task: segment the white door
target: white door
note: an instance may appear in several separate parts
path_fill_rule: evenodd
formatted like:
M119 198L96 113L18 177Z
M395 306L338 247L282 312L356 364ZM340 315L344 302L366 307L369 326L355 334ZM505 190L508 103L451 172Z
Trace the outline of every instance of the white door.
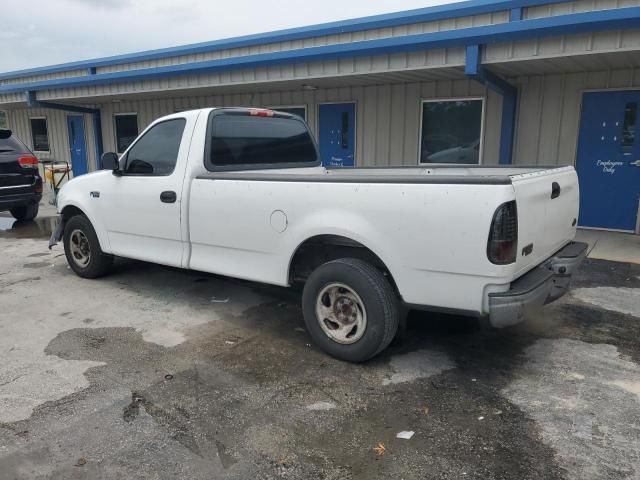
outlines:
M181 218L182 188L194 119L172 118L152 125L130 148L120 160L121 176L114 175L103 193L100 202L112 252L120 256L180 267L182 259L183 245Z

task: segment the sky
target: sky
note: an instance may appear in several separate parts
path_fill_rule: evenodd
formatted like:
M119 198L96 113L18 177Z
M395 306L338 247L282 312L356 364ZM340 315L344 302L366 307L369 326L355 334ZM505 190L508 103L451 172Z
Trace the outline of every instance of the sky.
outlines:
M322 0L317 2L293 0L230 0L226 1L188 0L0 0L1 23L0 32L0 72L67 62L173 46L345 19L418 8L453 2L446 0Z

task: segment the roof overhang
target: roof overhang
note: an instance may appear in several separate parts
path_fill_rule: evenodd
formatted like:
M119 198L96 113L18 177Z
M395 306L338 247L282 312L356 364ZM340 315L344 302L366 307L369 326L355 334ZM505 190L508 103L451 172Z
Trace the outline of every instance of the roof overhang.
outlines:
M501 43L525 39L609 30L640 28L640 6L607 10L563 15L453 30L340 44L226 58L222 59L116 72L0 86L0 94L132 82L191 74L199 74L279 65L307 63L317 61L432 49Z
M67 63L50 66L39 67L4 73L0 73L0 80L75 70L94 70L99 67L154 60L163 58L211 52L234 48L241 48L287 41L292 41L315 37L356 32L418 23L460 18L468 16L488 14L504 11L519 11L523 8L549 4L551 0L470 0L455 3L353 19L263 33L180 46ZM556 3L563 3L571 0L557 0Z

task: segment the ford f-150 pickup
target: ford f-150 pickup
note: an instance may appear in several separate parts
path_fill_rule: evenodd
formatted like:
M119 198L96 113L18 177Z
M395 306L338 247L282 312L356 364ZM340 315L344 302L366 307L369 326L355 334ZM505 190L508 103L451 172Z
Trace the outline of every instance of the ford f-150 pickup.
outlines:
M282 286L304 285L302 296L303 317L309 333L318 346L331 355L349 361L366 361L385 349L396 335L402 312L410 308L455 312L486 318L497 328L513 325L567 291L571 275L586 253L587 245L574 242L579 204L578 181L574 167L421 166L402 168L325 169L320 163L317 146L305 123L299 117L270 110L242 108L211 108L178 113L154 121L120 157L108 152L101 159L104 170L73 179L61 191L57 200L61 220L49 244L62 240L70 267L81 277L94 278L107 274L114 255Z

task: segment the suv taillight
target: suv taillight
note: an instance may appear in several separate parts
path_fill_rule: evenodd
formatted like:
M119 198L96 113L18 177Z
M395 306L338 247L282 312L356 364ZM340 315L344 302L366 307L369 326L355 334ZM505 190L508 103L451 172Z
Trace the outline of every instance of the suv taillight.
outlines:
M501 205L496 211L494 215L490 230L487 249L487 254L488 258L492 263L500 265L510 264L515 262L517 257L518 231L517 206L515 201L511 201Z
M38 167L38 159L34 156L22 156L18 158L18 162L22 168L28 168L37 169Z

